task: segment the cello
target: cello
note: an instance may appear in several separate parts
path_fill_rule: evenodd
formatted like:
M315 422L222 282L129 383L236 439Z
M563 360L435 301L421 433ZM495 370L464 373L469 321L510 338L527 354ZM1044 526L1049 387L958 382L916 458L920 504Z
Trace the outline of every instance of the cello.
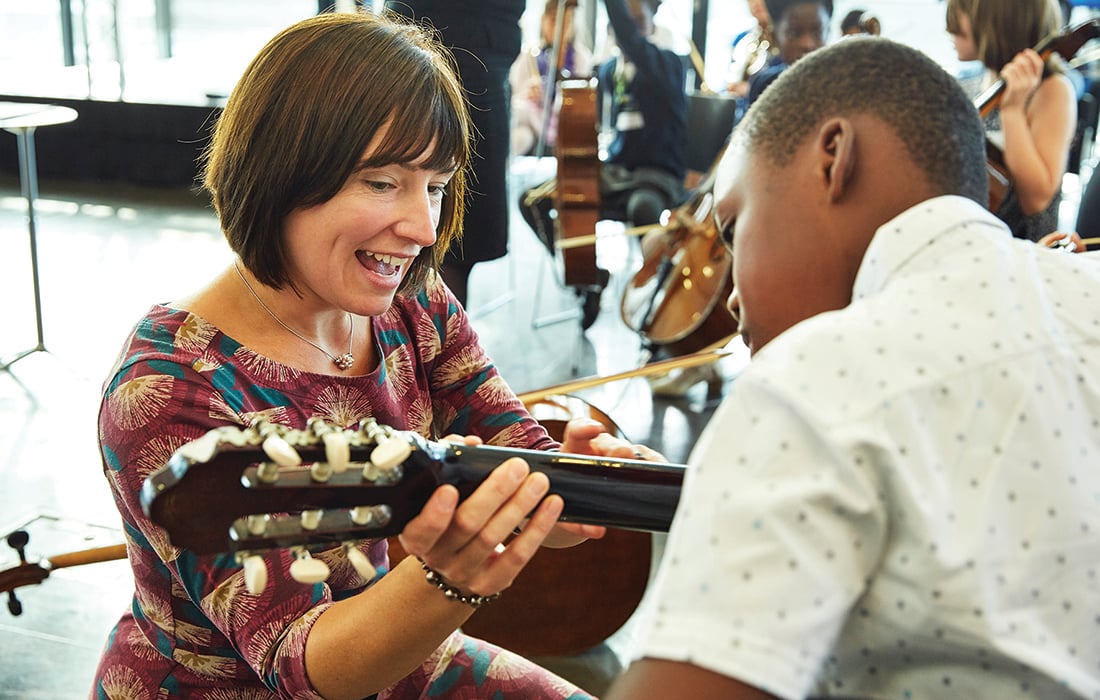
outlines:
M551 124L551 97L556 95L552 108L557 121L556 154L557 164L556 179L537 189L538 194L529 194L527 205L533 205L535 199L549 193L557 213L552 237L559 243L565 239L594 233L600 213L600 168L598 138L597 82L595 78L569 77L565 69L566 11L578 7L578 0L558 0L552 56L553 71L548 71L544 88L544 119L537 152L541 152L543 138ZM600 286L594 244L568 247L554 246L554 252L560 263L562 281L565 286L580 287Z
M644 258L642 266L624 289L620 309L623 322L642 337L649 351L660 349L672 357L692 353L736 332L738 323L726 310L724 302L732 292L731 257L719 238L712 211L714 202L713 185L720 153L707 176L689 201L673 212L668 225L648 233L642 244Z
M1066 60L1070 60L1089 40L1100 38L1100 18L1093 18L1061 33L1053 34L1045 38L1033 48L1045 61L1056 53ZM986 138L986 168L989 181L990 193L989 211L998 211L1011 186L1011 177L1004 159L1003 149L988 138ZM1005 88L1005 81L1000 79L976 97L974 103L983 119L989 116L1000 104Z

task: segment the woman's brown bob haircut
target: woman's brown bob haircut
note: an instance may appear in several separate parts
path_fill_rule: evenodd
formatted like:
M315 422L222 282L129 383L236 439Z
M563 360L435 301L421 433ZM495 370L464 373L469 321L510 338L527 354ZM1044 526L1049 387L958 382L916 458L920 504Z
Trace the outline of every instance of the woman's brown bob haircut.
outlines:
M423 250L411 265L398 292L421 290L430 269L437 269L449 247L461 233L471 132L467 103L451 56L426 29L389 14L324 13L292 25L273 38L252 61L230 96L204 155L203 184L210 193L229 245L261 283L277 288L294 282L289 278L284 235L284 218L295 209L321 204L333 197L360 166L372 167L416 161L434 147L424 165L430 169L456 169L445 196L435 245ZM385 138L364 163L360 162L373 137L388 124Z

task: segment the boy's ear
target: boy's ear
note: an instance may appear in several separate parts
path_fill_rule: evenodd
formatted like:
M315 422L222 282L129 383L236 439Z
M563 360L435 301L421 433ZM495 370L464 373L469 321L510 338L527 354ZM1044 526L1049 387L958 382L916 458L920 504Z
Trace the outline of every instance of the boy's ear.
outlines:
M819 130L816 143L818 169L823 183L827 189L829 202L838 203L845 195L856 166L856 153L855 144L856 132L851 121L843 117L835 117L826 121Z

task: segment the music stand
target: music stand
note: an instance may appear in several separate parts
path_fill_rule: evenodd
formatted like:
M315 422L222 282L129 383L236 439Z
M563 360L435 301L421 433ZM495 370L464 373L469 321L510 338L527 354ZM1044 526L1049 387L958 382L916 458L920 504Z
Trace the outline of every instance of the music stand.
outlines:
M16 362L36 352L45 352L37 253L37 237L34 204L38 196L37 166L34 136L36 128L72 122L79 116L75 109L57 105L11 102L0 102L0 128L10 132L17 137L20 183L21 193L27 201L27 216L37 337L37 345L17 353L9 359L0 360L0 371L9 373Z

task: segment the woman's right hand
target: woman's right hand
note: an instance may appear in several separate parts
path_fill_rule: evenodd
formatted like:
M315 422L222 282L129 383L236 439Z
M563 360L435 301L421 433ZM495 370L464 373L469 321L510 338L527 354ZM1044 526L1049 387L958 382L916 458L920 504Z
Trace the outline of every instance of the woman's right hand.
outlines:
M1007 64L1002 69L1000 75L1004 79L1005 87L1000 104L1000 108L1002 112L1016 108L1023 110L1027 107L1028 101L1041 82L1044 68L1044 62L1041 56L1035 51L1029 48L1020 52Z
M538 549L557 522L563 508L561 496L546 496L551 483L545 474L531 471L527 463L519 458L512 458L499 465L470 496L460 502L458 490L449 484L437 488L417 517L411 520L399 536L400 543L408 553L418 557L451 585L465 593L488 596L508 588ZM522 533L511 536L522 522Z

